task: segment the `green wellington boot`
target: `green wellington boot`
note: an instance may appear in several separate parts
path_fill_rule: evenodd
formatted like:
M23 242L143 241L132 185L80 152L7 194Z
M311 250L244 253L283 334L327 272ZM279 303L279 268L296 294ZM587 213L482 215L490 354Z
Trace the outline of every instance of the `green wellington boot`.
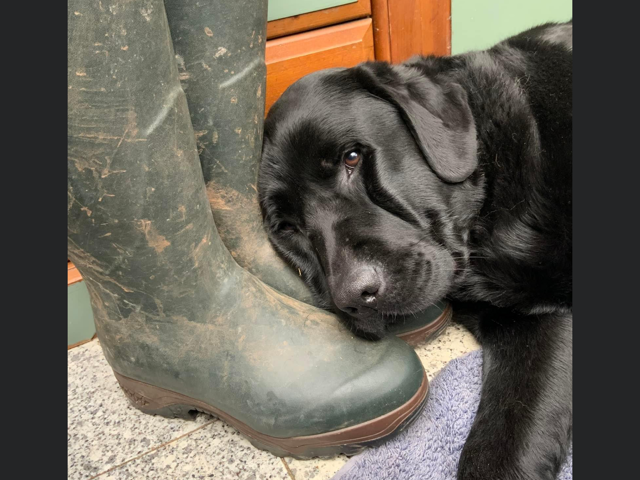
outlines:
M269 285L287 295L307 303L313 303L312 295L298 274L282 260L271 246L264 230L257 200L256 181L261 150L266 70L264 58L266 38L267 0L239 0L232 2L200 2L196 0L166 0L165 4L183 87L186 94L211 207L222 240L238 263ZM398 318L389 330L414 346L433 337L445 327L451 316L451 309L447 302L442 301L417 315Z
M411 422L426 402L428 384L420 359L404 342L392 337L373 343L352 336L333 315L280 294L237 265L219 237L209 205L185 96L180 84L163 2L159 0L103 0L99 2L69 1L68 76L68 255L84 276L90 295L98 337L106 358L132 405L146 413L188 418L195 409L215 415L235 427L255 445L279 455L290 455L300 458L355 452L397 434Z

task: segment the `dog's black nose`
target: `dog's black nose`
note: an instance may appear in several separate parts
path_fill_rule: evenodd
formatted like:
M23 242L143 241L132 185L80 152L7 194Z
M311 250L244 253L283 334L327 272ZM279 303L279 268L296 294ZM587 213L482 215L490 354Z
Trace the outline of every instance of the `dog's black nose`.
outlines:
M345 312L356 316L373 314L376 308L382 288L382 281L380 277L373 267L362 267L351 271L347 274L342 276L338 282L334 283L333 288L333 298L335 303L338 308Z

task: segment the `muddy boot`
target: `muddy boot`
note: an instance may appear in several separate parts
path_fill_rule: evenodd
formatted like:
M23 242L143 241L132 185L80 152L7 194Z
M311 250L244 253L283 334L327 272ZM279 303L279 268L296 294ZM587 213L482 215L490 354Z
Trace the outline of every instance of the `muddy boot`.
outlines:
M267 0L240 0L233 2L199 2L195 0L167 0L165 4L182 84L186 94L211 208L222 240L238 263L269 285L283 293L306 303L313 303L312 295L297 271L285 263L271 246L264 230L257 200L256 186L262 139L266 69L264 60L266 32ZM451 315L451 308L443 301L417 315L400 318L390 327L390 331L414 345L434 336L444 328Z
M68 255L83 275L90 294L98 337L106 358L133 406L147 413L173 417L189 417L197 410L215 415L236 428L259 448L300 458L355 452L399 433L416 417L426 399L428 385L420 359L404 342L392 337L376 343L354 337L331 314L280 294L237 265L220 239L211 213L185 96L180 83L162 0L105 0L101 2L69 1L68 76Z

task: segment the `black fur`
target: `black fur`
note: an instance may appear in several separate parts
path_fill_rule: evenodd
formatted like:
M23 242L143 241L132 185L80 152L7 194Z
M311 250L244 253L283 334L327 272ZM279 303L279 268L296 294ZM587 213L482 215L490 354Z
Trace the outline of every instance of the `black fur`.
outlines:
M572 23L539 26L502 42L489 50L448 57L419 57L397 66L372 61L350 69L331 69L311 74L292 85L270 110L266 123L258 191L266 227L274 247L301 273L323 307L339 311L360 334L378 338L395 316L419 311L446 295L453 303L456 319L472 331L484 348L483 391L477 417L463 451L458 474L459 479L554 479L570 443L572 419L572 279L571 275ZM344 163L344 154L355 149L362 155L354 169Z

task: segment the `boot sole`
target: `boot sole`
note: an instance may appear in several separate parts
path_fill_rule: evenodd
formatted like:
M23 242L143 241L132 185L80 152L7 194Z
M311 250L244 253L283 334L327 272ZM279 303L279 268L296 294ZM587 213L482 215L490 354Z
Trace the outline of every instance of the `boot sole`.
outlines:
M206 403L172 391L129 378L114 371L115 376L124 392L134 407L145 413L171 418L194 419L196 412L207 413L222 420L236 429L256 447L262 450L266 450L279 457L289 456L298 459L307 459L315 457L328 457L340 454L354 455L369 447L383 443L397 435L415 420L424 407L428 397L428 381L425 373L420 388L410 400L396 409L382 416L355 426L316 435L281 438L271 436L258 432L239 420Z
M397 337L405 341L414 348L423 343L434 339L445 329L452 317L453 310L450 304L448 304L439 317L431 323L423 327L397 335Z

